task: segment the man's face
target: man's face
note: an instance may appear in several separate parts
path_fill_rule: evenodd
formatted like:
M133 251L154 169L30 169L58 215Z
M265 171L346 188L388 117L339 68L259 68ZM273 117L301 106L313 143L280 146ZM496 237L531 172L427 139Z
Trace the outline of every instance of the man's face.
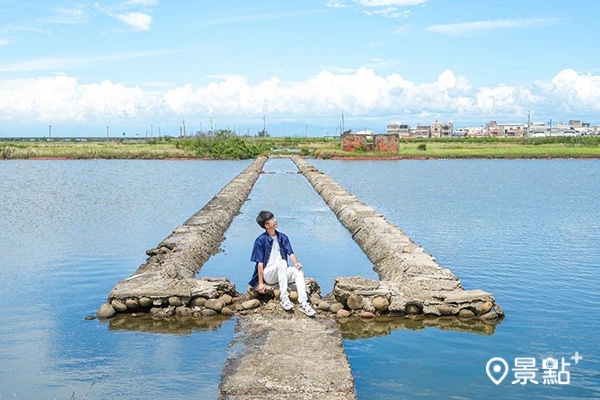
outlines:
M278 226L277 221L275 217L272 218L266 221L265 226L266 229L271 229L269 228L276 229Z

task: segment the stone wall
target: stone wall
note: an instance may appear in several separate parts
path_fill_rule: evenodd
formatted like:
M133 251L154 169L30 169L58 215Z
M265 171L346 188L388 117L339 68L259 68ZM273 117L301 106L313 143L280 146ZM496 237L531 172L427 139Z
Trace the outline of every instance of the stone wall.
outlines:
M266 157L259 157L249 166L223 188L200 210L154 248L147 251L148 259L128 278L118 283L109 294L107 303L103 304L97 312L98 317L109 318L120 312L144 311L159 315L174 315L179 307L182 313L187 314L186 306L199 305L209 299L223 298L228 299L237 297L236 287L225 278L211 278L195 279L196 275L207 260L218 252L225 232L247 198L260 174L266 161Z
M465 318L475 317L488 321L498 320L505 315L492 295L480 290L464 290L460 281L451 271L438 265L435 259L422 248L416 244L399 228L391 223L369 206L361 202L335 181L312 166L300 157L292 157L295 164L351 234L353 238L370 260L380 280L376 281L359 277L340 277L336 279L333 293L334 301L341 303L345 307L341 312L344 317L350 311L364 316L386 314L402 316L406 315L455 316Z

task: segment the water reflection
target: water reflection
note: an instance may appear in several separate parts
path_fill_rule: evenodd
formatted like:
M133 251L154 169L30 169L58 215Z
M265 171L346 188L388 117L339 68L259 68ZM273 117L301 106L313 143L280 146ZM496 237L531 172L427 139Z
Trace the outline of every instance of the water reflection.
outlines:
M396 330L409 330L418 331L433 327L443 330L459 331L483 335L494 335L496 326L501 320L499 319L488 321L473 318L467 319L455 317L430 317L419 315L414 316L394 317L380 317L370 320L351 318L339 319L338 322L343 338L352 340L357 339L366 339L379 336L385 336L390 334Z
M406 330L419 331L428 328L437 328L441 330L456 331L484 335L493 335L501 319L488 321L472 318L468 319L456 317L431 317L419 315L401 317L387 316L381 316L373 319L345 318L337 319L338 325L344 339L364 339L388 335L397 330ZM118 314L113 318L107 321L109 330L118 331L136 331L159 334L184 335L189 335L196 331L217 331L223 323L231 320L235 317L219 315L211 317L156 317L149 314Z
M211 317L205 317L199 318L174 316L172 317L155 317L148 314L118 314L113 318L108 320L109 330L120 331L120 330L131 331L139 331L149 333L169 334L178 335L189 335L196 331L215 331L219 329L223 323L232 319L231 317L219 315Z

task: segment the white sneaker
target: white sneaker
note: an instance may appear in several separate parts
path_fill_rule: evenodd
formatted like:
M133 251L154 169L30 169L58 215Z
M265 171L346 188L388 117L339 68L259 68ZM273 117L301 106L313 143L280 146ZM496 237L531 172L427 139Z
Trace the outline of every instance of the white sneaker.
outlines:
M299 307L299 311L303 312L305 314L310 317L313 317L316 313L309 303L307 302L303 302Z
M293 309L293 305L289 299L290 298L284 297L286 298L281 298L280 303L282 307L285 311L289 311Z

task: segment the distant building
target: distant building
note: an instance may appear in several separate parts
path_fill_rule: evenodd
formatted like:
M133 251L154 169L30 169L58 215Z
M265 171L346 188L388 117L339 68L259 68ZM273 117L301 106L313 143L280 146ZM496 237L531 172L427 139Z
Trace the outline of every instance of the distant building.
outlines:
M401 137L408 137L410 134L410 129L409 125L400 123L391 123L387 125L387 134L396 134L400 136Z
M449 121L448 123L443 123L439 122L436 120L431 126L431 137L435 138L446 137L451 137L453 133L453 121Z
M505 137L523 137L526 132L527 125L522 123L498 123L495 121L491 121L486 124L486 129L490 136Z
M465 127L463 128L456 128L454 131L452 136L455 137L464 137L468 136L471 128Z
M412 136L417 137L427 138L431 137L431 126L429 125L417 125L414 129L412 133Z

